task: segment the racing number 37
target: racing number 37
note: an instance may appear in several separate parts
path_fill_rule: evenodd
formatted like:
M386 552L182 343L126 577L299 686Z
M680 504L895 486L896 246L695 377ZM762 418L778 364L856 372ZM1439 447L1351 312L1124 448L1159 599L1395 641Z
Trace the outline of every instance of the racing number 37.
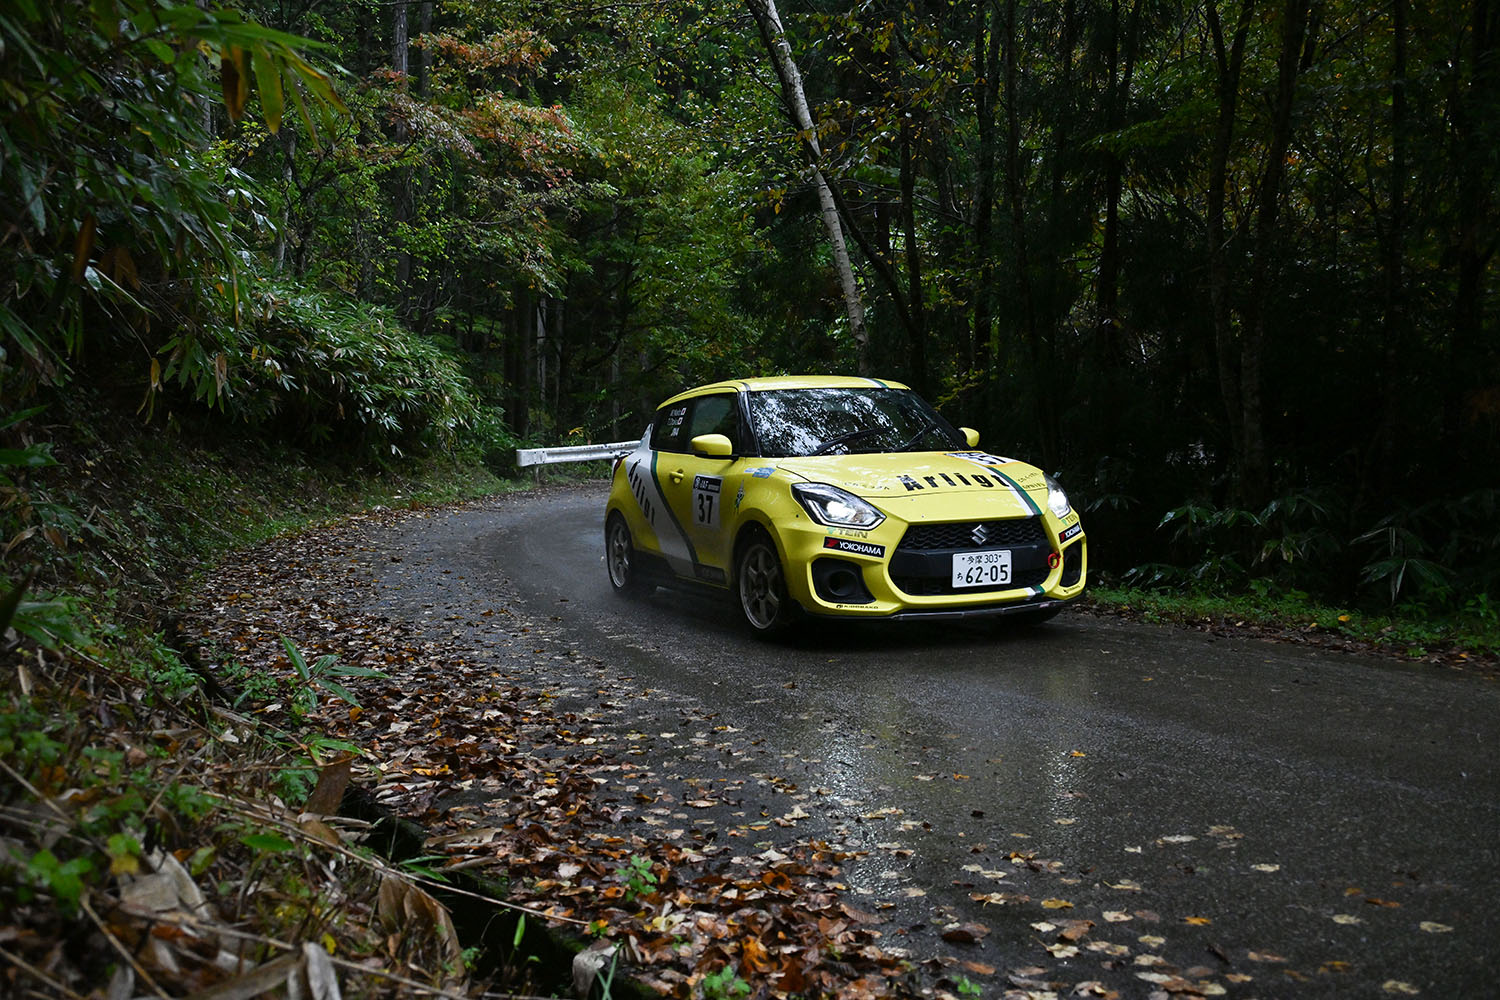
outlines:
M694 480L692 499L694 520L696 524L712 527L718 526L720 515L719 503L722 479L697 475Z

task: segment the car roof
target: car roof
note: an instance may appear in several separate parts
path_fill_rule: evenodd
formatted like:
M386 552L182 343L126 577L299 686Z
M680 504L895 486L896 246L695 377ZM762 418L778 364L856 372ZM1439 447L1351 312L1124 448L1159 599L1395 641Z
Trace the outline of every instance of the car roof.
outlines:
M732 391L739 392L748 392L818 388L886 388L904 390L910 388L901 382L864 377L829 375L787 375L728 380L696 387L677 394L664 401L660 406L666 406L682 400L708 394Z

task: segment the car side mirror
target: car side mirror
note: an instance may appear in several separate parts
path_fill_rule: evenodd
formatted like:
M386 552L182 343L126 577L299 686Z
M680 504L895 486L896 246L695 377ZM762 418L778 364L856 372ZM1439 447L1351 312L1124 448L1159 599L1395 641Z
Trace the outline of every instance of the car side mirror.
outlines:
M980 439L979 431L966 427L958 428L963 435L969 448L977 447Z
M690 443L694 454L699 457L718 458L730 458L733 453L733 443L726 435L714 433L700 435L692 438Z

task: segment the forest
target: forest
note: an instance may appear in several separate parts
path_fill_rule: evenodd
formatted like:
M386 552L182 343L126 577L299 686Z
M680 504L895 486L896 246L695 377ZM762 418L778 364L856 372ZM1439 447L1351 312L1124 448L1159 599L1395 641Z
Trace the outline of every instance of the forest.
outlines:
M986 443L1054 470L1084 506L1100 567L1135 584L1310 592L1341 603L1487 612L1500 559L1500 337L1496 336L1497 183L1500 175L1500 12L1491 0L1357 4L1339 0L910 0L890 3L558 0L288 0L211 5L167 0L11 0L0 15L0 488L53 461L40 425L49 407L234 440L270 440L377 464L431 451L464 451L503 469L514 446L632 438L663 395L707 380L779 372L864 372L911 383ZM39 523L9 541L6 583L58 539Z

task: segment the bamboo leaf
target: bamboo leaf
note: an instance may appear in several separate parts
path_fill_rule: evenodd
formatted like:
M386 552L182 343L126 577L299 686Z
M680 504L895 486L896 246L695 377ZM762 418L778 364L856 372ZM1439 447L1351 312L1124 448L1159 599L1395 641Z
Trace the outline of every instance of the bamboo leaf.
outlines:
M262 112L268 128L273 134L279 131L285 107L281 67L265 47L259 47L255 50L254 65Z

